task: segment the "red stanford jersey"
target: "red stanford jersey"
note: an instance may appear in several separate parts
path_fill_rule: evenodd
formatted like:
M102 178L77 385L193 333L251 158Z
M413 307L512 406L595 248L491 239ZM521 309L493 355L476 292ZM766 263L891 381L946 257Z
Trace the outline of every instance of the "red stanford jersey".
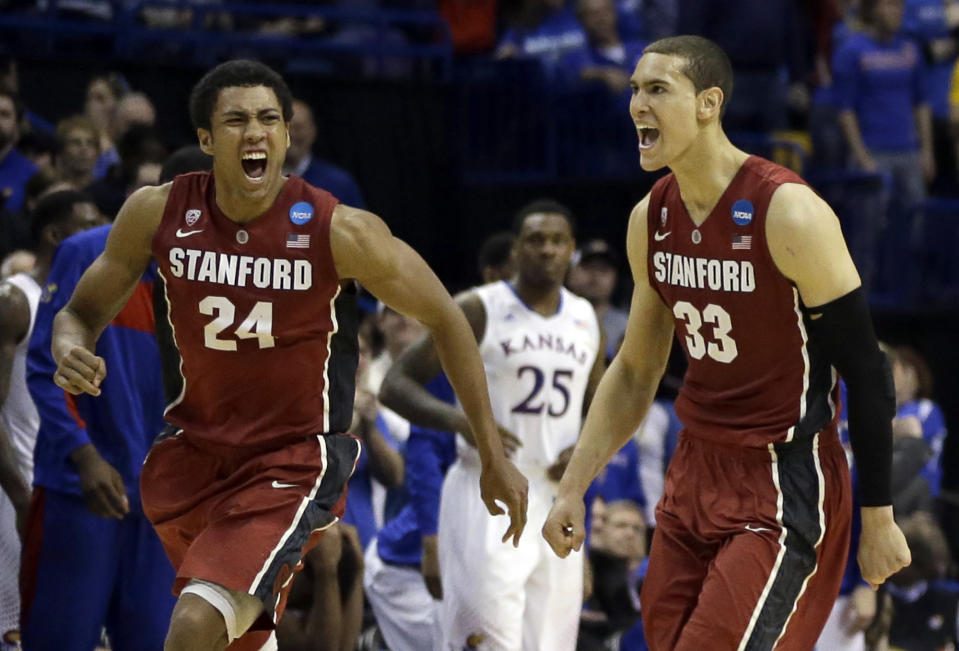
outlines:
M778 270L770 256L766 239L766 212L773 193L783 183L805 183L791 171L756 156L747 159L705 221L697 229L686 210L673 173L659 180L651 191L648 213L648 280L674 314L676 333L690 363L675 405L680 420L691 435L729 445L764 448L768 443L809 438L836 417L836 375L819 347L808 338L810 319L795 286Z
M291 175L268 212L241 226L228 219L216 205L214 175L205 172L180 175L174 181L152 248L165 287L157 298L158 337L164 352L168 401L165 419L194 443L236 447L268 448L320 433L344 431L350 425L355 384L357 312L354 293L342 291L330 249L330 221L337 199Z

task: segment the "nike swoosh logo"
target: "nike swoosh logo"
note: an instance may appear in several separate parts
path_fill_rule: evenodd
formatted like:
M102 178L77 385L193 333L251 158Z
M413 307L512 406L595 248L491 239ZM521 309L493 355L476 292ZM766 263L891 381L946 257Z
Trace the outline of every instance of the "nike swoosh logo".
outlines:
M281 483L275 480L271 483L273 488L291 488L298 487L298 484L293 484Z
M176 230L176 237L181 238L196 234L203 232L202 228L201 230L184 231L181 229Z
M655 241L659 242L665 239L670 235L671 235L671 231L663 234L660 234L657 230L654 234Z
M760 527L752 527L751 525L747 525L746 524L745 529L752 532L757 532L772 531L772 529Z

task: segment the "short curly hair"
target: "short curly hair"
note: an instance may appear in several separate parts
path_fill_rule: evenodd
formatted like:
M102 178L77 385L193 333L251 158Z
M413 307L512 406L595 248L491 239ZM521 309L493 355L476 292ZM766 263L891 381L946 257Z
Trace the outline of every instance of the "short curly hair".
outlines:
M282 77L269 66L253 60L238 59L221 63L206 73L194 87L190 94L189 105L191 120L195 128L210 129L212 114L220 93L223 89L233 87L247 87L264 86L272 89L280 103L284 121L289 122L293 112L293 95Z

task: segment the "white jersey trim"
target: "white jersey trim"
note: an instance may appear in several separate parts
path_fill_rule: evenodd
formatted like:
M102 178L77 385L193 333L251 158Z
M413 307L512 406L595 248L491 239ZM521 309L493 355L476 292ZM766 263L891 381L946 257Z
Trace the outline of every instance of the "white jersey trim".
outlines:
M322 396L323 402L323 433L329 432L330 426L330 411L329 390L330 386L329 377L329 366L332 353L332 338L337 333L339 328L336 313L335 302L342 288L338 285L336 291L332 297L329 304L329 309L332 327L327 336L326 349L326 358L324 362L323 373L323 381L324 383Z
M819 451L819 433L816 433L813 438L812 453L818 481L818 509L820 534L813 547L818 550L825 534L826 528L826 521L824 509L825 483ZM818 569L818 553L817 561L812 570L806 577L794 602L793 607L786 619L773 647L774 649L787 630L791 619L798 607L799 602L805 591L811 578L815 575Z
M288 529L284 532L255 577L248 591L251 594L255 594L260 583L272 564L277 554L284 546L288 539L296 529L308 505L313 501L324 478L328 467L328 455L325 437L321 434L316 437L319 443L322 468L308 496L303 498L296 512ZM333 516L332 522L314 531L323 531L339 521L339 517ZM292 573L288 580L294 578Z
M797 289L793 286L794 310L797 317L797 321L798 331L802 339L801 353L803 361L803 386L799 401L799 416L797 420L797 424L802 422L806 415L807 407L807 398L810 381L810 366L808 346L808 334L805 327L802 313L799 306L799 294ZM788 442L793 440L796 426L795 424L788 429L785 441Z
M771 458L771 467L772 477L777 493L777 507L776 520L780 529L780 533L778 542L779 548L776 559L765 586L758 600L737 650L744 651L777 577L786 551L785 540L787 532L783 524L783 507L784 499L780 483L779 474L778 457L773 443L769 443L768 448Z
M163 286L164 300L167 306L167 311L166 318L170 328L171 336L179 358L178 370L181 380L181 391L178 397L166 406L164 413L164 417L173 409L183 402L185 397L187 386L187 380L183 372L183 359L177 339L174 325L171 318L172 310L172 306L168 292L168 282L158 264L157 269L159 275L163 280Z

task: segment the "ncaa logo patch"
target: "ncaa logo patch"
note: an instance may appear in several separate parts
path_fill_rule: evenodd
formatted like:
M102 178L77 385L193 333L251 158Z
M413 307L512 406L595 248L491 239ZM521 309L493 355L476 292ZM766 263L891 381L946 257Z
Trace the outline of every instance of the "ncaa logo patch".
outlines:
M736 225L742 226L746 226L752 221L754 214L754 208L752 203L744 198L734 203L731 210L731 216Z
M291 207L289 214L291 222L297 225L301 225L305 224L311 220L314 213L314 209L312 205L306 202L298 202Z
M661 227L665 227L668 215L668 208L664 205L661 209L661 213L660 217Z
M197 223L203 211L196 209L191 209L186 211L185 216L185 221L188 226L192 226Z

